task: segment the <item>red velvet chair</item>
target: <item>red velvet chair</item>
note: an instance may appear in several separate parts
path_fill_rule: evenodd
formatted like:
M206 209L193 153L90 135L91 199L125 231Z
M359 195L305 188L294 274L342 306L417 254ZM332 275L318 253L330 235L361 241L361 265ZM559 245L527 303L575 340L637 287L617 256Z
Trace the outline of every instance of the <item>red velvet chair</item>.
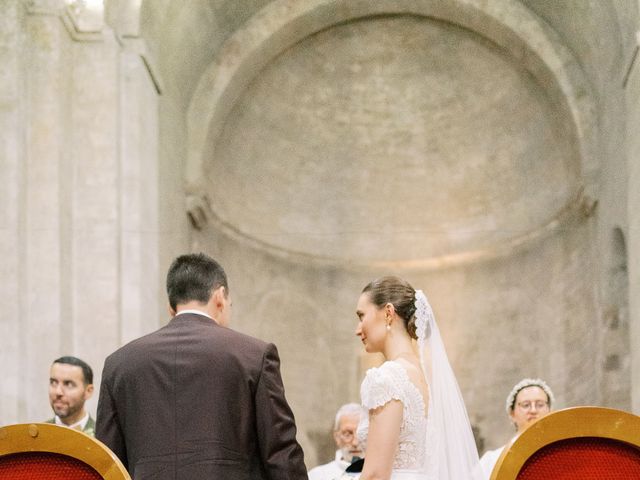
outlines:
M490 480L621 480L640 479L640 417L624 411L597 407L577 407L553 412L530 425L509 445L504 449L493 470Z
M11 425L0 428L0 479L24 480L132 480L125 468L116 456L104 444L79 431L52 424L40 423L36 424L21 424Z

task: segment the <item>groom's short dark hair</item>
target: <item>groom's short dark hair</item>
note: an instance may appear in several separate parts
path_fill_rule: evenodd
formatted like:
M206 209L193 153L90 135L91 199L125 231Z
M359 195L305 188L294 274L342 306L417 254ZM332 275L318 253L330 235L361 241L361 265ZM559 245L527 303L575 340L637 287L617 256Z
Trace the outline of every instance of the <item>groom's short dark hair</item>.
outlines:
M221 286L225 287L225 296L228 295L228 286L226 274L221 265L210 257L202 253L181 255L172 262L168 272L166 285L169 302L172 309L176 310L177 306L194 300L203 303L207 303L213 291Z

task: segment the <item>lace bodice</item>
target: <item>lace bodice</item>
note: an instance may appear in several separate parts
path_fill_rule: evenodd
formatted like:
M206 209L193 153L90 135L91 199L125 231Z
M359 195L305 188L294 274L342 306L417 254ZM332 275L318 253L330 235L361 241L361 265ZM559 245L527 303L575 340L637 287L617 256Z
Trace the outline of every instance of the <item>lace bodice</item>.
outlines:
M361 401L366 410L371 410L380 407L392 400L397 400L403 403L403 417L400 432L398 448L394 458L393 469L422 470L430 459L427 458L428 449L426 444L428 421L425 415L425 405L423 397L418 388L411 382L405 369L401 364L395 361L387 361L379 367L368 370L361 387ZM359 425L357 434L360 441L366 446L369 425L368 416L364 416Z

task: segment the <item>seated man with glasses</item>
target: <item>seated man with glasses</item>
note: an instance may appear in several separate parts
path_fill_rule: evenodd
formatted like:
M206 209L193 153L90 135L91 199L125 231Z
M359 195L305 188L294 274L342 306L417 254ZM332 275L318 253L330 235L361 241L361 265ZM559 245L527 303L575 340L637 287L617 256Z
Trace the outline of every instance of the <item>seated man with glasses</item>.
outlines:
M359 444L356 433L359 421L363 413L361 405L354 403L350 403L342 406L338 411L335 418L333 435L337 448L335 460L326 464L315 467L308 472L309 480L332 480L340 478L344 473L346 469L353 462L364 456L362 449Z
M516 384L508 395L506 402L506 410L516 430L516 436L530 423L548 414L555 399L553 394L547 383L540 379L525 378ZM481 466L484 479L488 480L496 463L504 448L503 446L495 450L485 452L480 461Z

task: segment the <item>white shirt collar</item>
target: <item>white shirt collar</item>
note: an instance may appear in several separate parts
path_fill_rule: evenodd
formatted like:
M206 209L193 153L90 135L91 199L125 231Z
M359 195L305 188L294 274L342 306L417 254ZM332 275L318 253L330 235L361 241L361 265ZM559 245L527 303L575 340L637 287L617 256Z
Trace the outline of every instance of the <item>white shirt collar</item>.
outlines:
M194 309L184 309L186 310L182 310L175 315L176 317L183 314L196 314L200 315L205 316L215 321L212 317L203 311Z
M84 430L89 419L89 413L87 412L83 418L77 422L71 425L68 425L63 422L58 416L59 415L55 415L55 424L58 425L65 426L69 428L74 428L79 427L80 430Z
M339 449L336 452L335 459L336 463L342 468L344 469L350 465L347 461L343 459L342 451L343 450Z

